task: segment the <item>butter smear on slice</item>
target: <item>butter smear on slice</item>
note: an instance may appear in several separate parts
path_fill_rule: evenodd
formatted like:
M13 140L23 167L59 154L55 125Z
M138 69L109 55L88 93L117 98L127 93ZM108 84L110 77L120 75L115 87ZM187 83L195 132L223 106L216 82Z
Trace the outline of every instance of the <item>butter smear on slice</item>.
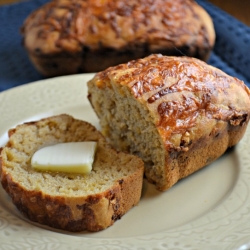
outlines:
M33 154L31 161L31 165L34 169L42 171L64 172L71 173L78 173L85 174L90 173L92 169L92 165L94 161L95 152L97 143L92 141L86 141L84 142L73 142L61 143L45 147L40 149Z

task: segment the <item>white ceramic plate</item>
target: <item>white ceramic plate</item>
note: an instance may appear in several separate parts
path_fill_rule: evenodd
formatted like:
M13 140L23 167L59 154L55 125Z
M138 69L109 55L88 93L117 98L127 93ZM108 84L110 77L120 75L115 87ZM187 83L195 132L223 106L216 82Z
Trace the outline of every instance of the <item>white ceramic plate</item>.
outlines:
M242 246L250 241L250 157L249 152L250 130L248 130L243 139L237 146L227 152L217 161L178 183L168 191L161 193L155 190L154 186L145 182L141 202L132 209L111 227L98 233L72 233L56 230L30 222L23 217L12 204L10 199L1 186L0 191L0 249L88 249L111 250L115 249L128 250L132 249L143 250L153 249L184 250L215 250L227 250L248 249ZM22 86L0 93L0 147L7 142L7 130L25 121L30 121L57 114L68 113L76 117L90 122L98 128L98 121L87 99L86 81L94 75L88 74L54 78L37 82Z

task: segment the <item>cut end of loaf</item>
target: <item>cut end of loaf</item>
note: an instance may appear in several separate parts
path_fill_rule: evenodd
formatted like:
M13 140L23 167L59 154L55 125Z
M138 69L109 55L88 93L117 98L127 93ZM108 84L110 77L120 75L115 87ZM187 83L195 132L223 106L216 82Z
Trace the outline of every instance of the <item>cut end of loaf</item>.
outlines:
M154 119L148 112L143 102L138 102L131 92L127 85L117 84L112 80L106 84L108 84L107 88L105 88L105 94L103 93L103 89L98 87L96 84L89 83L89 98L94 109L99 117L103 135L107 138L113 147L125 152L129 152L142 158L145 164L145 174L148 180L160 187L161 186L165 185L165 175L162 171L162 168L165 164L165 154L164 145L161 139L158 131L154 125Z

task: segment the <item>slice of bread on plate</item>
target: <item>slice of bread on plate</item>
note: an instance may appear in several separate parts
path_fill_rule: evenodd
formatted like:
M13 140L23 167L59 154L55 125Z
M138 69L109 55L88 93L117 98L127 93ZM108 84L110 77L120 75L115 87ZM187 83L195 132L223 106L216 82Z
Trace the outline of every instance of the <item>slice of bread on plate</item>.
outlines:
M84 121L78 120L65 114L42 119L38 121L25 123L9 130L9 139L7 143L1 150L1 166L0 170L2 186L10 196L15 205L29 220L55 228L76 232L85 230L92 231L97 231L102 230L110 226L118 219L139 202L141 196L144 166L142 160L138 157L113 150L106 142L102 135L98 132L94 126ZM95 157L92 170L89 174L75 174L59 172L44 172L34 170L31 165L31 157L37 150L48 145L65 142L79 142L81 141L96 141L97 145Z

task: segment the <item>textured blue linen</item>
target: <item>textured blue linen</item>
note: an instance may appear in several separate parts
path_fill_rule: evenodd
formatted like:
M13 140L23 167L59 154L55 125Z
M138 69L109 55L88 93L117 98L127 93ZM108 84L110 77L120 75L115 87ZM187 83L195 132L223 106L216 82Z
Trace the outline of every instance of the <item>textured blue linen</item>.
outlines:
M49 0L26 0L26 1L0 7L0 91L6 90L13 87L38 80L45 79L35 69L29 60L27 54L22 45L22 38L20 32L20 28L27 16L33 11L48 1ZM250 28L215 6L204 0L198 0L196 1L206 9L213 19L217 37L215 47L210 58L209 63L231 75L243 80L248 86L250 82L250 58L248 54L250 46Z

